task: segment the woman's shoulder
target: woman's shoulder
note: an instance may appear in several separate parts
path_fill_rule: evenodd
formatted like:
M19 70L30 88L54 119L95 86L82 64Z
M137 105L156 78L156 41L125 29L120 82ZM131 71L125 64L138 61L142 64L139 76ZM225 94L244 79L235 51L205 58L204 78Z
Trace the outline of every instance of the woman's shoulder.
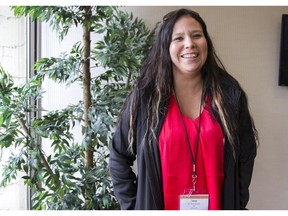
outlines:
M238 81L233 77L231 75L226 78L226 79L221 82L221 87L223 94L227 95L234 98L236 97L240 97L240 95L244 92Z

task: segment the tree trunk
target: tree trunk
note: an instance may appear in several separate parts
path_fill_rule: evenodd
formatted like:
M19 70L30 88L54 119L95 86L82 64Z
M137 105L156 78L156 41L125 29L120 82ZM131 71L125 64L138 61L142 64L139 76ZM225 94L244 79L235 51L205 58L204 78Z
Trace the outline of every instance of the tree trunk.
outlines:
M89 121L88 117L89 109L91 105L91 94L90 85L91 81L90 64L90 32L89 28L85 24L83 27L83 57L84 61L83 66L83 89L84 109L84 124L85 128L89 128ZM88 145L86 151L86 167L88 168L92 168L93 166L93 147ZM85 12L88 17L91 12L91 7L87 6L85 9Z
M84 126L87 132L90 126L88 115L91 104L91 91L90 87L91 83L90 62L90 43L91 45L90 36L90 31L89 26L88 26L84 24L83 27L83 61L84 59L83 68L83 89L84 111ZM85 162L86 168L90 169L93 168L93 147L90 142L86 146ZM90 190L86 190L86 209L90 209L89 201L91 201L91 197L93 196L94 190L94 185L91 185ZM91 8L92 7L89 6L85 7L85 14L88 18L88 20L91 15Z

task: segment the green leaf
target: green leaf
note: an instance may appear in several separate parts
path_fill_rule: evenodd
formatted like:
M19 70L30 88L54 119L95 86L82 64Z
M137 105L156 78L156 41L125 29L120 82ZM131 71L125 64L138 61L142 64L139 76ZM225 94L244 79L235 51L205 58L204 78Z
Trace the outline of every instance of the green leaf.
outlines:
M0 137L0 145L3 149L3 147L7 148L11 146L13 142L14 139L12 135L10 134L1 134Z
M29 176L22 176L22 178L26 180L30 180L31 177Z

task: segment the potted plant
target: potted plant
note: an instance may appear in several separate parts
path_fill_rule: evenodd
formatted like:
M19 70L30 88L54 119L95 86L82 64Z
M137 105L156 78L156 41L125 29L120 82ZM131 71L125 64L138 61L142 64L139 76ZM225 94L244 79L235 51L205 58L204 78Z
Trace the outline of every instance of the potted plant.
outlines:
M73 45L70 52L63 53L59 56L39 59L34 65L35 75L21 86L15 86L12 77L0 66L0 148L16 147L20 150L11 156L3 168L3 173L1 185L6 186L21 170L24 174L25 183L33 189L32 203L32 209L118 209L119 207L114 195L109 174L107 160L109 156L108 146L111 140L117 116L143 60L150 48L154 37L155 28L150 31L141 19L134 18L132 14L121 10L117 7L91 6L70 6L66 7L46 6L12 6L16 16L30 16L34 21L49 22L61 40L65 37L72 26L81 26L83 30L83 40ZM63 109L54 111L47 111L36 102L43 97L42 83L46 79L50 79L58 83L62 83L68 86L72 83L79 82L83 92L83 99L77 104L70 105ZM105 71L96 77L91 77L90 64L91 59L100 67L104 67ZM77 143L72 130L76 124L81 125L82 137L82 142ZM43 151L41 144L43 138L50 140L52 151L48 153ZM103 33L103 39L91 45L91 35L95 33Z

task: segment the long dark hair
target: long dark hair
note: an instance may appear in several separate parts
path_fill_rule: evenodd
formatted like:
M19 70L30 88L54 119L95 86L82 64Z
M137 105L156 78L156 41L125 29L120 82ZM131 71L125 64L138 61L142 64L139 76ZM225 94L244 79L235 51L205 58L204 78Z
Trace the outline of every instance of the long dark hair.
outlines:
M149 144L152 139L156 137L156 131L159 121L159 111L161 111L161 103L165 100L170 97L173 86L172 61L169 53L169 49L174 25L179 18L185 16L190 16L200 23L207 42L208 52L207 60L203 66L201 73L203 80L203 95L205 99L207 95L210 95L214 113L218 116L225 133L232 147L234 156L235 156L236 146L237 120L233 111L229 105L234 100L226 101L230 99L223 90L223 86L226 85L234 86L242 92L245 93L239 84L231 75L227 73L223 65L215 52L212 41L207 31L207 28L205 23L198 13L187 9L178 9L180 10L173 11L164 16L162 25L149 55L143 63L139 76L136 81L135 87L129 97L129 105L125 104L130 108L130 125L129 134L130 150L133 151L133 144L135 133L135 120L137 116L137 110L140 99L147 90L149 91L147 106L148 112L147 123L147 130L143 142ZM257 132L251 117L255 137L257 137ZM245 94L244 105L248 106ZM237 106L236 104L232 104L232 106Z

